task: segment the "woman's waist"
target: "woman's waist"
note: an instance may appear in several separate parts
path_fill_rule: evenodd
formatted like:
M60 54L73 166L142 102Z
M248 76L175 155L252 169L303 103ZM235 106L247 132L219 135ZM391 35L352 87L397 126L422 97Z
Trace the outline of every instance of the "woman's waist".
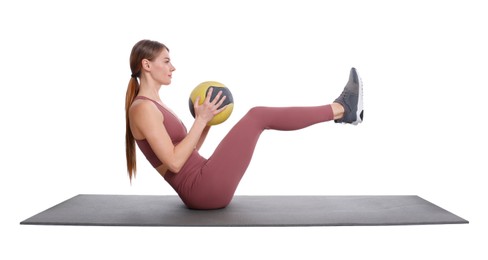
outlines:
M185 176L189 174L200 172L200 170L205 164L207 160L207 159L203 157L195 150L192 153L178 173L171 172L168 168L163 165L159 166L157 169L163 177L164 177L169 183L170 179L173 181L184 179ZM160 171L159 167L162 167ZM164 171L164 173L160 172Z

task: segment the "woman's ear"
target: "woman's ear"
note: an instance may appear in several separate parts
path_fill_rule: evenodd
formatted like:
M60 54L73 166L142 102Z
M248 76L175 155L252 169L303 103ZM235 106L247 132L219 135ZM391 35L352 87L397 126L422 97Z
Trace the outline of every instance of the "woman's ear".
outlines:
M149 61L150 60L144 59L142 61L142 68L149 71L151 67L151 65Z

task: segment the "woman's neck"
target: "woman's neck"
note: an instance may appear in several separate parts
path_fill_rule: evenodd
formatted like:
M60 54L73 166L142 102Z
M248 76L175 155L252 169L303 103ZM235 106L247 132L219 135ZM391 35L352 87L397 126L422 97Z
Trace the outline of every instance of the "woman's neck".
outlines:
M141 80L140 87L138 94L139 95L147 97L160 102L161 100L159 95L159 91L161 87L162 86L152 83L154 84L149 84L143 80Z

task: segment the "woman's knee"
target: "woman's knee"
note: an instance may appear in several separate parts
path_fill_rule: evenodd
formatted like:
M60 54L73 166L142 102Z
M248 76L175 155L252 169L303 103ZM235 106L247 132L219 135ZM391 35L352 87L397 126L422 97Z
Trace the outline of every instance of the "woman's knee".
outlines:
M253 107L247 112L246 117L257 118L259 118L261 114L262 114L265 109L265 107L261 106L255 106L257 107Z

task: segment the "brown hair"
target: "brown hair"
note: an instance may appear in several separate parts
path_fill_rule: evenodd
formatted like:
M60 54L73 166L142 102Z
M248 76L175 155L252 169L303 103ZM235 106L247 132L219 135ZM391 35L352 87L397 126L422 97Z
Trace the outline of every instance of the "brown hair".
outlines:
M125 104L126 116L126 151L127 169L130 181L136 174L136 155L135 140L130 128L129 109L138 93L140 86L137 78L141 76L142 59L152 60L160 54L164 49L169 50L165 45L156 41L146 40L141 40L133 46L130 56L130 60L131 78L127 88Z

